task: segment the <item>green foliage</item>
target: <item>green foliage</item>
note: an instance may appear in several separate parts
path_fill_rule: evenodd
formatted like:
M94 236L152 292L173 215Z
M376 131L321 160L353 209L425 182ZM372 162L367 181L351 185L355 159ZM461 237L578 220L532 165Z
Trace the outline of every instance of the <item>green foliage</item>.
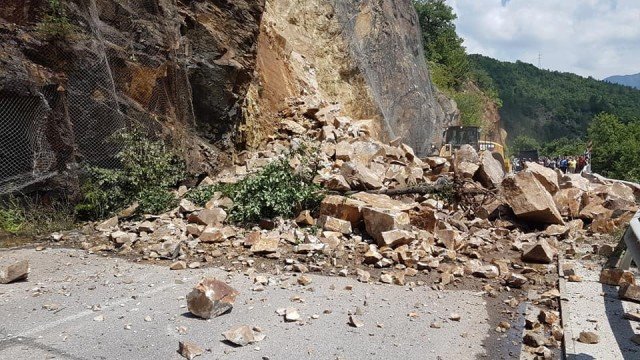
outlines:
M459 92L454 94L453 98L456 102L460 111L462 125L469 126L483 126L484 100L480 92L466 91L468 92Z
M44 17L43 21L39 24L38 29L41 33L50 38L60 39L64 39L68 38L78 30L76 26L70 23L65 10L60 0L48 0L49 6L49 13Z
M584 153L587 148L587 144L583 140L579 139L569 139L564 137L559 139L558 139L542 144L540 151L540 154L543 156L555 158L555 157L566 156L576 156L584 154Z
M24 214L24 210L19 206L14 198L10 198L10 199L4 202L0 208L0 230L13 234L17 234L26 224L26 218Z
M490 76L503 102L500 112L504 127L512 140L523 134L534 138L541 142L547 142L564 137L571 139L585 138L590 123L594 116L604 111L618 116L625 124L640 116L640 90L583 77L574 74L543 70L532 65L521 62L512 63L500 61L479 55L471 55L472 66L479 71L483 71Z
M632 181L636 182L640 181L640 121L636 121L625 124L618 117L614 115L602 113L596 116L590 126L588 132L589 138L592 143L592 165L593 171L600 173L607 177Z
M174 194L169 191L165 188L159 187L153 187L148 189L143 189L138 195L138 212L145 214L158 214L166 211L177 205L177 200Z
M435 71L447 76L434 76L434 83L442 89L456 89L466 82L470 73L470 64L465 49L462 45L463 41L457 34L454 22L457 17L450 6L446 4L444 0L414 0L414 6L418 15L422 32L423 43L428 61L441 67Z
M116 133L110 140L123 146L116 156L120 163L121 167L117 169L109 169L93 167L87 168L87 178L82 187L84 198L76 207L79 217L87 219L96 219L103 218L136 201L140 202L139 210L144 212L157 213L164 211L170 208L172 204L169 200L167 189L175 185L185 177L185 165L182 159L174 152L166 148L164 142L151 140L139 130Z
M541 146L537 140L533 138L526 136L522 135L513 140L510 150L516 157L518 153L522 151L535 150L539 150Z
M58 231L66 230L72 228L74 224L73 208L66 199L59 199L54 202L45 202L38 197L31 197L23 196L21 197L11 196L0 201L0 230L14 235L31 237L46 235Z
M414 6L418 15L422 32L423 44L430 70L432 82L442 91L455 100L461 113L461 123L465 125L482 126L485 104L490 101L494 102L499 108L502 104L492 80L486 72L472 67L461 38L457 34L454 22L457 17L450 6L443 0L414 0ZM470 83L478 84L477 88Z
M229 216L232 221L240 223L256 222L264 218L282 217L287 218L293 217L300 211L306 209L316 209L323 197L321 187L312 183L312 173L303 173L294 171L289 164L288 158L284 158L271 163L257 173L248 176L236 184L218 184L193 190L186 197L197 204L202 205L212 198L214 193L219 192L233 200L233 206L229 212Z

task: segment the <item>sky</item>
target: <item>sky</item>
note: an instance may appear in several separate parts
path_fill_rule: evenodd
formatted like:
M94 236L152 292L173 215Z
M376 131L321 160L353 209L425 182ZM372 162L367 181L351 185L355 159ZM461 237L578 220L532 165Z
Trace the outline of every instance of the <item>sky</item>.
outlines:
M505 61L521 61L538 65L538 59L541 55L541 68L575 73L600 79L613 75L624 75L640 73L640 0L445 0L451 5L458 16L456 24L459 35L465 40L464 44L470 54L478 53Z

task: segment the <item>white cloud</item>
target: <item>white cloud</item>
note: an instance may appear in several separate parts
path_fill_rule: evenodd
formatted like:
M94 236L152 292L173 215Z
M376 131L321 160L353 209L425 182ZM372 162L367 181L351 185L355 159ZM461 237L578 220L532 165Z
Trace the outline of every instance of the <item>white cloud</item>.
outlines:
M538 65L538 54L542 55L542 67L554 70L573 72L581 75L602 78L612 75L640 73L640 1L635 0L447 0L459 16L457 22L458 31L464 39L469 53L479 53L506 61L520 60Z

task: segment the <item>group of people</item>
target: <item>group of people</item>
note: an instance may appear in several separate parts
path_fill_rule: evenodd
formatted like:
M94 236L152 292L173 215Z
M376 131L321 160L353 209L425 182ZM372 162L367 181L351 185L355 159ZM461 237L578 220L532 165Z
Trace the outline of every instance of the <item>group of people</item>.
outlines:
M580 156L565 156L553 158L539 157L537 160L516 158L512 159L513 169L517 172L523 170L525 162L535 162L543 166L553 169L558 169L565 173L580 173L587 169L590 162L588 153Z

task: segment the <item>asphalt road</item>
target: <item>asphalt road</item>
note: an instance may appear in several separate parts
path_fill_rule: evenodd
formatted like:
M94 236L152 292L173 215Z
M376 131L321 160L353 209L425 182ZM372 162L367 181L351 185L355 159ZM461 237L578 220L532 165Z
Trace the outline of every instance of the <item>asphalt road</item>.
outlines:
M350 278L311 276L313 282L305 287L296 284L296 274L268 275L278 282L265 287L264 291L253 291L253 276L216 268L176 271L170 271L167 267L133 263L120 259L89 255L80 250L59 249L37 252L32 249L0 250L1 258L28 259L32 265L29 281L0 286L0 359L182 359L177 352L179 340L191 341L208 350L199 359L471 359L487 356L482 344L490 334L487 308L482 296L468 291L435 291L423 286L412 290L400 286L364 284ZM227 281L241 293L232 312L211 320L202 320L190 316L187 310L185 296L204 275ZM224 342L222 333L235 325L259 326L267 336L263 341L243 347L234 347ZM301 323L287 323L275 313L277 308L296 307L302 316ZM364 327L355 328L348 325L349 312L355 312L359 307ZM451 312L462 316L459 322L449 320ZM432 322L441 322L442 328L431 328ZM179 327L186 327L186 334L180 334Z

